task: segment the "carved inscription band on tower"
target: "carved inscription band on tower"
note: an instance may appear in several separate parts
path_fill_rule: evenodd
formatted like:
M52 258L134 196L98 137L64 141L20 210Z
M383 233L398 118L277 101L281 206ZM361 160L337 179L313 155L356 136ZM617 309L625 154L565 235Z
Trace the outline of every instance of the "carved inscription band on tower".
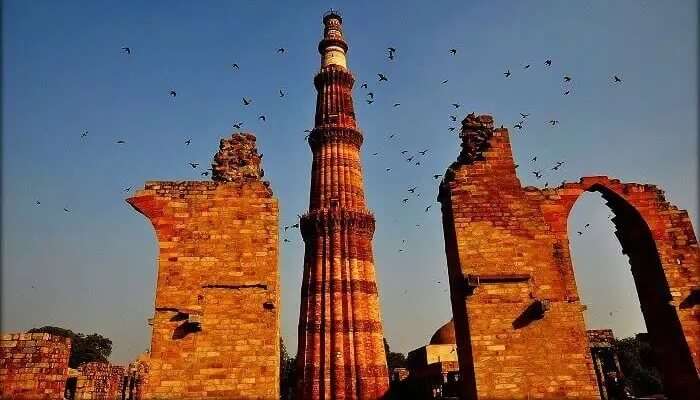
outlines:
M372 249L375 219L366 207L360 158L360 149L363 137L357 127L352 98L353 76L347 68L346 57L348 46L342 36L342 18L333 11L324 16L324 36L318 47L321 57L321 68L313 82L318 93L314 127L308 139L313 155L309 211L301 217L301 232L305 242L304 272L302 281L297 366L299 379L297 388L300 399L379 399L388 391L388 376Z

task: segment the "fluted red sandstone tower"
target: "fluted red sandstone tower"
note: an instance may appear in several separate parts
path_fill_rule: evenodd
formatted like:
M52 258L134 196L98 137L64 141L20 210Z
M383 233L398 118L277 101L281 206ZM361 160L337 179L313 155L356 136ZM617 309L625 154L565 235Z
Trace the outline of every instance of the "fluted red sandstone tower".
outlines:
M314 128L308 139L313 155L309 210L301 219L301 232L305 242L304 272L301 293L297 366L299 376L298 391L301 399L379 399L388 391L388 377L372 250L372 239L376 221L367 208L364 196L360 151L363 138L357 127L351 93L355 79L347 68L345 55L348 48L341 31L342 19L337 13L331 12L324 16L324 36L318 48L322 58L321 69L313 81L318 93Z

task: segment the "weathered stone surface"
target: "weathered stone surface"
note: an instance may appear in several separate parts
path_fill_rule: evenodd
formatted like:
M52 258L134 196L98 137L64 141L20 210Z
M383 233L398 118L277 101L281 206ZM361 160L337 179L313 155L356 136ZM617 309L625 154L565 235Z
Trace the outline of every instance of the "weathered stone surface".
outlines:
M90 362L81 365L78 369L79 374L77 381L75 397L76 400L118 400L122 399L123 381L125 371L124 367L111 365L105 362Z
M14 333L3 335L0 344L0 398L5 398L19 400L62 400L68 372L68 363L70 355L71 342L69 338L43 333Z
M440 189L452 305L465 398L511 399L518 398L599 398L583 317L583 307L577 293L568 240L567 219L574 202L585 191L601 192L615 215L614 220L623 251L629 258L650 337L655 348L660 349L658 362L664 372L664 386L672 398L687 399L690 393L700 393L698 370L700 363L700 321L697 301L693 296L700 284L698 245L687 213L666 202L662 192L653 186L622 182L606 177L589 177L551 189L523 188L516 175L507 129L493 129L492 117L471 115L463 121L462 152L446 173Z
M314 128L308 137L313 157L309 211L301 217L300 227L305 243L304 273L302 281L297 360L298 399L381 399L388 390L388 373L383 343L383 332L372 250L375 219L366 206L360 158L362 135L357 127L352 100L353 75L347 70L345 55L347 45L342 36L341 18L332 12L324 17L325 35L319 46L323 65L313 81L318 92Z
M278 204L266 182L261 181L260 157L254 147L254 136L245 134L223 140L214 165L214 182L147 182L145 188L126 201L150 220L155 229L159 245L157 284L150 357L147 363L148 373L143 385L143 397L150 399L279 399L279 308L278 237Z

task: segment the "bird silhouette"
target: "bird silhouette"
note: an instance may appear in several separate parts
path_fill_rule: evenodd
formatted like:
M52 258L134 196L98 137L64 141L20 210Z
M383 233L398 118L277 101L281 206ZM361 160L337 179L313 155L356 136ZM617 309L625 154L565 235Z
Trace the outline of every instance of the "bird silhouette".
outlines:
M552 61L548 59L549 60L546 60L544 64L547 66L551 66L552 65Z
M520 113L521 117L524 119L525 119L530 115L525 113L524 113Z
M188 147L191 143L191 139L188 139L184 142Z
M523 67L525 69L526 69L530 68L530 64L528 64Z
M389 54L390 53L394 53L396 52L396 48L390 47L388 47Z
M453 131L457 128L453 127L449 127L448 130L452 132Z
M590 223L586 223L584 227L585 228L589 228L590 227Z
M203 171L205 172L201 172L201 176L208 176L209 174L209 172L207 171Z
M177 96L177 94L175 90L171 90L169 93L170 96L175 97Z
M456 108L454 109L458 109L461 105L457 103L452 103L452 106Z
M446 84L448 81L449 80L445 80L441 82L442 84Z
M35 203L37 205L41 205L41 202L37 200Z
M519 164L514 164L514 169L517 169L519 166Z
M520 123L516 123L514 126L514 128L516 128L520 130L523 128L522 123L523 122L518 122Z
M380 153L376 152L371 154L374 156L380 155L378 154Z
M283 53L281 54L285 53L286 49L284 48L278 48L277 51L277 53Z
M64 209L63 207L64 212L71 212L71 210L69 209L64 207Z
M393 107L397 107L401 105L400 103L395 103L394 102Z
M233 124L233 127L237 129L241 129L241 128L243 124L242 122L238 122Z
M386 168L386 170L385 168L386 172L390 172L391 170L391 168Z
M577 231L578 235L583 235L583 232L579 231Z
M247 106L251 104L252 103L252 99L246 99L244 96L242 99L243 105Z
M403 200L402 198L402 203L405 204L407 203L409 199L408 198L404 198Z
M565 95L566 95L570 94L570 90L568 90L563 93Z
M367 95L369 97L372 99L374 99L374 93L372 92L368 92Z
M123 140L119 140L115 142L118 144L123 144L127 143Z
M232 68L239 70L240 69L238 64L234 63L233 65L232 63Z
M379 79L380 83L382 81L388 81L388 79L384 74L378 73L377 75Z
M290 243L290 240L286 238L284 238L283 242L288 243Z
M542 178L541 171L532 171L532 172L538 180Z
M81 134L81 138L83 138L87 137L88 133L88 130L86 130L82 133Z
M394 138L395 134L392 134L388 136L389 139Z
M565 162L561 161L559 161L559 163L558 161L554 167L552 167L552 170L556 170L555 171L559 169Z
M130 47L122 47L123 52L124 52L129 55L131 54L131 50Z
M564 82L569 82L573 79L570 77L565 75L563 78Z
M416 193L415 192L417 188L416 186L413 187L408 189L408 192L412 193Z
M199 164L197 163L190 162L189 165L193 168L197 168Z
M401 150L401 154L405 154L409 152L407 150L403 150L402 152Z
M361 88L363 88L367 89L368 85L367 86L367 82L363 82L361 85Z
M503 73L506 78L510 77L511 75L511 74L510 70L507 70L507 71Z
M124 192L129 192L132 188L131 186L126 188L125 187Z
M549 123L553 126L554 126L560 122L557 120L550 120Z
M394 58L394 54L391 52L389 52L388 57L389 60L393 60Z
M284 91L280 89L279 91L280 97L284 97L286 95L286 91L285 93Z
M536 162L537 158L537 156L535 156L529 161L534 162Z
M375 101L374 100L370 100L368 99L366 100L367 104L371 104Z
M413 159L415 156L410 156L410 157L405 160L410 163Z
M428 212L429 210L432 206L433 205L430 205L425 208L425 212Z
M307 129L303 131L306 133L311 133L311 130Z
M433 179L437 180L438 179L443 175L441 174L435 174L434 176L433 174Z
M430 149L426 149L422 151L417 152L420 154L424 156L429 150Z
M619 83L623 82L622 81L617 75L614 75L613 78L614 82Z
M457 51L457 50L453 48L448 51L453 55L456 55Z
M548 188L549 185L548 182L545 182L544 188Z
M265 115L261 115L257 118L263 121L264 123L266 120L266 119Z
M457 117L453 115L449 115L451 116L449 117L451 121L455 122L457 121Z

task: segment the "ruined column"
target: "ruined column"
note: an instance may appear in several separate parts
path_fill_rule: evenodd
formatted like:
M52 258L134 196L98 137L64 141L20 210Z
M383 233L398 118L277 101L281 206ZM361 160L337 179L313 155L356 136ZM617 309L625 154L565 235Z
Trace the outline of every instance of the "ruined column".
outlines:
M156 232L159 248L155 311L151 324L153 328L148 373L144 378L143 397L149 399L279 399L279 275L277 266L278 256L278 206L268 183L262 180L261 158L255 146L255 136L244 133L222 139L212 167L212 181L192 181L178 182L150 181L127 202L150 220Z
M387 393L389 383L372 249L375 219L366 207L360 159L360 149L363 137L356 124L351 92L355 79L347 68L346 55L348 48L342 33L342 19L335 11L324 15L324 36L318 47L321 56L321 69L313 81L318 92L314 127L308 139L313 155L309 211L301 217L301 232L305 242L304 272L302 281L297 360L298 380L298 394L300 399L379 399Z

